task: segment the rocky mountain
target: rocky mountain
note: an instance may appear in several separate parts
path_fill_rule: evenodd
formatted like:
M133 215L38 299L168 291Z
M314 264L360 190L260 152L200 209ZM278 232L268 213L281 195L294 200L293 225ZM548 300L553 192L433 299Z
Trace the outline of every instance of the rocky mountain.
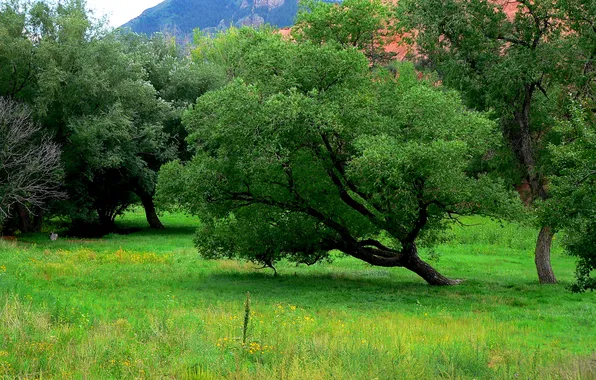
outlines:
M240 26L244 25L257 26L267 23L279 27L284 27L292 25L298 9L298 0L167 0L154 7L146 10L138 17L122 26L130 28L135 32L150 34L166 30L179 36L190 35L195 28L208 32L213 32L224 29L232 25ZM325 0L331 2L337 2L341 0Z

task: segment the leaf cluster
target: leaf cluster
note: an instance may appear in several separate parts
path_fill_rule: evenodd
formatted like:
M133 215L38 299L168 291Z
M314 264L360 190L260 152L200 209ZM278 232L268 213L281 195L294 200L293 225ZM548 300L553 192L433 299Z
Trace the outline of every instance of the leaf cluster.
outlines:
M553 197L541 205L541 218L552 225L565 230L566 234L564 243L567 251L578 259L578 263L576 273L578 282L572 286L572 290L579 292L596 289L596 279L592 276L596 266L596 185L596 123L593 114L579 103L573 101L569 106L569 118L560 120L556 129L561 137L561 143L556 145L552 144L549 148L552 154L554 166L559 174L552 178L552 189Z

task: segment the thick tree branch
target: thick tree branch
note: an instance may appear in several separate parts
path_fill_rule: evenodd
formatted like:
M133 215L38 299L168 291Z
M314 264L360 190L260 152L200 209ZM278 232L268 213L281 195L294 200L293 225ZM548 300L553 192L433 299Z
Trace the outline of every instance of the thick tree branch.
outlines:
M424 179L420 179L416 181L416 189L418 205L418 215L413 227L407 235L402 243L405 247L414 243L422 230L426 225L428 221L428 209L429 203L425 202L423 198L424 184L425 183Z
M376 248L380 250L388 251L392 250L376 240L372 239L365 239L367 240L360 241L358 244L359 247L364 247L371 246Z
M380 228L384 228L385 222L372 212L363 204L354 199L349 193L349 185L345 184L342 178L336 173L342 173L343 169L337 169L337 166L340 166L338 161L328 140L324 134L320 134L327 152L329 154L329 158L333 165L327 169L327 173L339 192L340 198L344 203L368 219L372 223ZM324 160L326 158L320 157Z
M346 185L348 189L359 196L364 200L378 212L380 212L379 207L372 202L369 196L358 190L357 186L346 176L345 169L343 164L337 156L337 154L332 147L328 137L324 133L320 133L321 138L328 153L331 161L334 167L341 177L342 182Z
M356 245L356 239L351 234L349 230L341 224L333 220L321 212L312 207L301 204L286 203L277 201L270 197L258 198L247 192L239 192L237 193L228 193L228 200L242 202L239 206L245 207L251 204L261 204L275 207L282 210L291 210L291 211L304 213L315 218L339 234L344 241L352 245Z

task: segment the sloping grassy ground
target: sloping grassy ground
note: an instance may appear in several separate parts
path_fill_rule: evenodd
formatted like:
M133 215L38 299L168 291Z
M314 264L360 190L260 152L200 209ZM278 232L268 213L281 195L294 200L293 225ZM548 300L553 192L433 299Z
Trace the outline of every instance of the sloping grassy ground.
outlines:
M469 220L473 227L455 229L453 241L436 249L440 259L432 263L449 277L466 279L462 286L434 289L403 269L379 269L350 258L338 257L334 263L308 267L280 264L278 277L251 264L232 261L204 261L197 256L191 240L196 220L180 215L164 215L163 222L170 228L159 232L145 230L126 236L113 235L90 241L61 239L51 243L45 234L22 236L18 243L0 242L0 378L113 379L126 378L233 379L516 379L596 379L596 294L573 295L565 287L573 281L574 262L556 247L552 261L561 285L538 286L532 256L535 231L516 225L504 225L478 218ZM118 222L124 227L145 227L142 213L132 212ZM246 344L242 343L246 291L251 297Z

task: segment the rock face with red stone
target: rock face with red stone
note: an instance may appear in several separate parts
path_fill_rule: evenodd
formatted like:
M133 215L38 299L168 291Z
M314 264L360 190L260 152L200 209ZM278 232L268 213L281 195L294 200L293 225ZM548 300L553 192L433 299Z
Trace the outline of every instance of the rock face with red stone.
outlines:
M410 55L416 55L417 51L415 46L406 45L403 40L407 36L399 35L394 35L387 38L384 47L385 51L393 54L394 59L401 61L406 59ZM503 11L509 18L513 18L518 10L520 2L509 0L494 0L495 8ZM280 28L279 32L285 36L289 36L291 33L292 27L287 27L285 28ZM400 0L385 0L387 4L397 5Z
M194 29L198 28L206 33L212 33L226 29L231 25L256 27L267 24L282 28L282 32L293 25L298 8L298 0L166 0L154 7L146 10L143 14L127 23L122 27L130 27L134 32L151 34L165 31L180 37L191 36ZM396 59L402 60L411 52L415 53L415 49L401 44L402 36L396 36L386 41L385 51L395 54ZM511 17L517 12L519 3L509 0L494 0L495 7L502 9ZM341 0L323 0L332 3L341 3ZM385 0L389 3L397 4L399 0Z

